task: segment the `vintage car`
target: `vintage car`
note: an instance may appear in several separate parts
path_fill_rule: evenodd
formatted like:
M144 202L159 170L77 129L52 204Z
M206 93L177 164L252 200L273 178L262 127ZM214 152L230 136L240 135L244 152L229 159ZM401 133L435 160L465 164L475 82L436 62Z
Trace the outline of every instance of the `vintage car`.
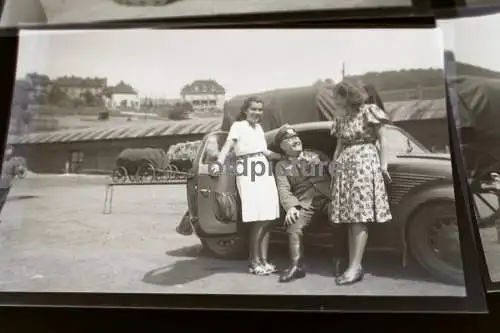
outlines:
M389 169L392 179L389 191L394 221L387 224L377 225L372 228L368 244L368 250L384 250L395 251L401 255L402 264L417 263L437 279L450 284L464 284L459 242L451 159L449 154L432 153L402 129L391 125L383 132L389 142L390 162ZM209 174L209 165L213 158L214 151L220 150L227 136L227 131L218 131L205 135L194 161L194 165L187 182L189 218L195 234L201 241L205 250L212 256L223 259L232 259L245 258L247 248L246 241L246 234L238 228L239 223L220 219L215 213L216 189L220 192L220 177ZM295 124L293 126L303 141L304 149L311 149L327 157L333 156L335 141L329 134L331 121L319 121ZM305 233L306 246L329 246L330 236L330 228L325 215L324 220L312 224ZM287 238L283 228L277 224L275 232L271 238L273 242L286 242ZM225 191L236 191L235 179L224 180ZM272 142L277 130L266 131L266 137L270 149L274 149Z

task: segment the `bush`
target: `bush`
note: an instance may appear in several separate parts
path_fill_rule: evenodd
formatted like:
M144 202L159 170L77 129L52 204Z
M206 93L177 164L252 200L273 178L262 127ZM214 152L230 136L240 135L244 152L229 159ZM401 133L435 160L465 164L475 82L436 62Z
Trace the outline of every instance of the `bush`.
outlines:
M181 103L176 103L173 107L168 110L167 117L172 120L181 120L190 119L190 113L194 112L193 111L193 106L188 102L185 102Z
M201 143L201 139L197 141L185 142L175 144L171 146L166 153L168 162L178 167L180 171L186 171L190 169L195 158L199 147Z

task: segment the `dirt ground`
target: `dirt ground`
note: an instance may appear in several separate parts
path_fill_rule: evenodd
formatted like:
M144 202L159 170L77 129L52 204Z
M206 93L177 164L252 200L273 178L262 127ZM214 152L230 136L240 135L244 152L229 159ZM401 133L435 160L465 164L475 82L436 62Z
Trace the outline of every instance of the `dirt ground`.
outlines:
M112 0L41 0L47 14L48 20L51 23L85 22L106 20L157 17L167 17L201 15L210 15L240 13L305 10L370 7L383 7L399 5L410 6L411 0L300 0L182 0L178 0L165 6L157 7L139 7L119 5Z
M56 291L146 293L182 293L301 294L324 295L333 294L356 295L437 295L461 296L466 291L461 287L445 285L430 279L420 271L401 267L399 258L386 254L368 253L365 267L368 274L363 282L349 287L336 286L331 275L330 258L311 252L308 261L310 273L305 279L286 284L278 284L276 276L260 277L248 275L245 261L225 261L208 258L202 252L196 236L181 236L175 232L175 228L186 209L185 185L116 187L112 214L102 214L105 193L104 178L99 176L30 176L23 180L18 180L0 217L0 289L6 291ZM286 265L286 253L273 247L271 253L272 260L282 268Z

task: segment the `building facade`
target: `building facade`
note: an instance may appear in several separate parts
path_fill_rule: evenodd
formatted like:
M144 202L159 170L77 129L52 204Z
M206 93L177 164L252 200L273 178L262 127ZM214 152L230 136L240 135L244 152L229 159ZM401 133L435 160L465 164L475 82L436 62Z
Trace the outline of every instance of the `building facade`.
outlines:
M53 81L54 86L56 86L71 99L81 99L86 93L90 93L95 96L103 95L107 86L107 78L84 78L73 76L65 76L57 78Z
M139 95L135 89L130 85L121 81L115 86L107 88L109 98L108 103L111 103L107 106L113 109L138 110L140 109L140 100Z
M221 85L214 80L197 80L184 86L181 91L182 102L189 102L193 107L194 111L207 111L217 109L222 110L224 107L226 90Z

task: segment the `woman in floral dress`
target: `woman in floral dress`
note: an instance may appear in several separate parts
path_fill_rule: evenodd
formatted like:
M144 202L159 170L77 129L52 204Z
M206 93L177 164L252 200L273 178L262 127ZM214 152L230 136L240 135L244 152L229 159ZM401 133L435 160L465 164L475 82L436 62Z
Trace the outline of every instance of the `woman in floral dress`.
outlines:
M335 280L338 285L352 284L362 280L364 274L362 266L362 261L368 236L368 223L379 223L388 222L392 219L385 182L390 181L384 149L385 144L382 135L383 125L389 122L387 115L376 105L367 103L368 95L366 90L344 80L333 88L335 104L339 110L339 115L333 122L331 134L337 138L337 147L334 154L334 171L332 179L332 205L331 222L348 224L349 258L349 265L346 271Z

